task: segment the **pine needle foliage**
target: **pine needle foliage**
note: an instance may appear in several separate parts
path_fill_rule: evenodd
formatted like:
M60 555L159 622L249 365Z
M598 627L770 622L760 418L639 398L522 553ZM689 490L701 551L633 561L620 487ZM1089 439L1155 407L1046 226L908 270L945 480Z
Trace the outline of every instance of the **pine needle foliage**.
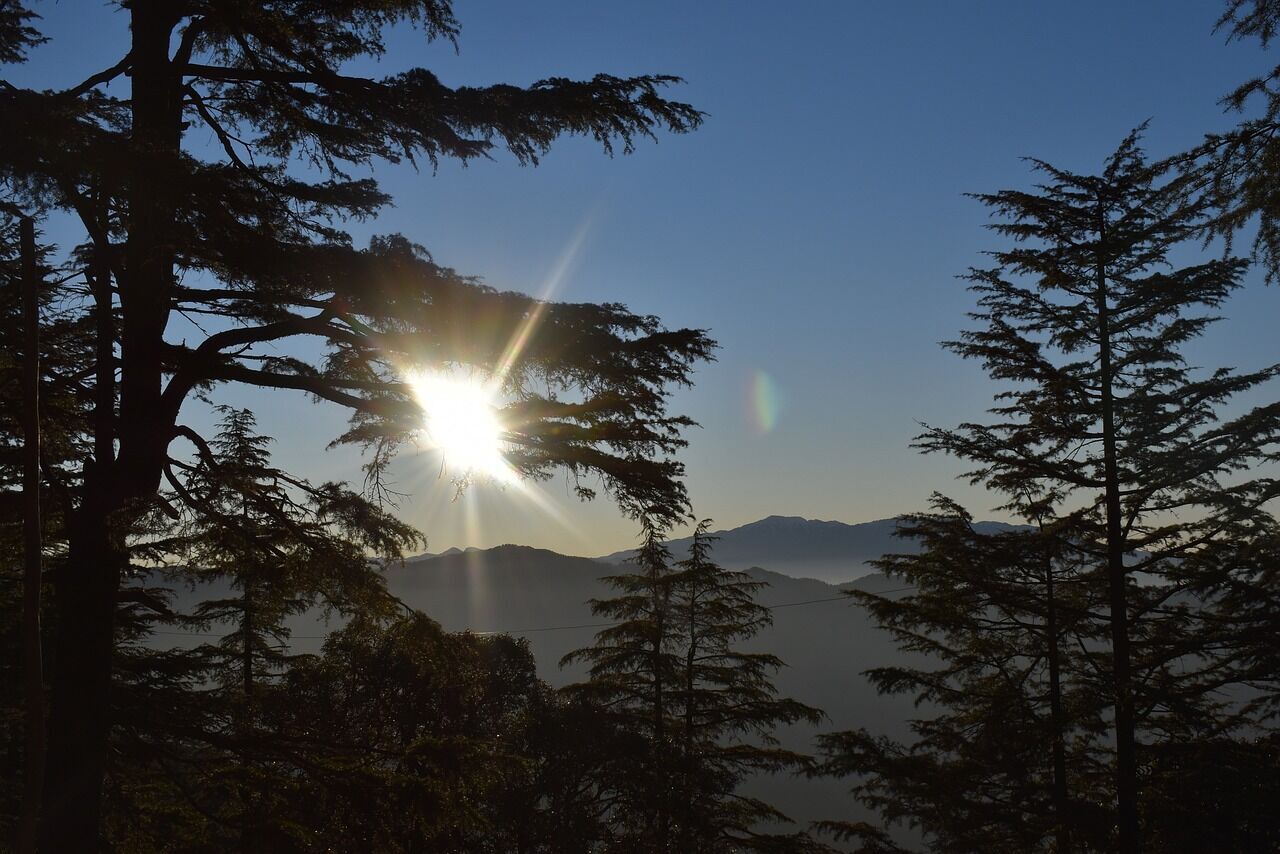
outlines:
M1150 163L1139 148L1140 129L1126 138L1097 175L1081 175L1033 160L1044 181L1033 190L977 195L1000 219L991 227L1014 245L990 253L995 265L971 270L966 277L978 298L977 327L945 346L980 363L1001 386L990 423L968 423L952 429L928 427L917 441L923 451L950 454L970 464L969 480L1005 497L1004 509L1028 522L1065 520L1054 551L1080 579L1094 579L1092 592L1075 601L1088 618L1075 629L1086 642L1068 679L1105 705L1112 749L1105 801L1114 802L1114 836L1105 844L1129 853L1156 834L1153 769L1165 746L1241 733L1248 714L1232 692L1258 679L1257 656L1224 642L1232 593L1247 590L1264 600L1275 524L1268 507L1280 493L1280 483L1267 474L1280 442L1280 405L1249 407L1247 397L1277 375L1275 366L1249 372L1200 369L1188 363L1183 351L1212 326L1217 312L1240 285L1247 263L1228 256L1180 267L1172 262L1212 219L1214 201L1170 161ZM961 583L950 611L910 615L943 621L936 628L968 638L962 649L986 644L984 621L995 598L962 605L968 587ZM883 685L918 692L921 698L963 711L966 701L931 686L882 673ZM942 569L966 578L971 560L949 546L937 555ZM865 740L846 745L853 768L871 761ZM891 605L874 604L896 629L914 630ZM1035 661L1044 649L1011 641L1009 652ZM1073 731L1090 732L1096 712L1086 703ZM1067 776L1082 780L1091 776L1084 758ZM941 514L962 527L965 513L953 506ZM992 671L1011 673L1026 665L1012 658ZM946 809L937 792L925 792L930 810ZM883 774L910 759L886 754ZM992 573L1021 564L992 556ZM1033 614L1044 587L1018 608ZM1097 822L1072 819L1083 839ZM925 590L920 605L946 599ZM951 614L968 614L968 624L951 625ZM914 644L935 643L923 629ZM916 573L921 564L892 564ZM1019 797L1034 799L1034 784Z
M1256 224L1252 242L1253 256L1263 264L1268 282L1275 283L1280 273L1280 167L1280 65L1257 77L1243 82L1219 101L1226 111L1242 116L1238 124L1229 131L1206 134L1203 142L1182 157L1182 170L1204 184L1214 200L1217 214L1209 223L1205 233L1226 239L1229 250L1238 236ZM1264 49L1271 45L1280 24L1280 4L1272 0L1226 0L1225 9L1216 22L1215 32L1225 33L1229 42L1256 39Z
M598 633L594 645L568 654L563 662L588 662L590 679L564 689L567 695L602 710L622 730L643 736L636 770L615 783L619 808L613 820L627 833L618 850L652 852L823 851L806 833L775 833L770 825L785 825L789 819L770 804L738 792L745 779L752 774L802 771L812 758L780 747L773 731L780 726L801 723L818 724L825 716L817 709L778 695L771 678L784 663L773 654L744 651L741 646L773 622L769 610L755 601L755 594L765 585L744 572L726 571L711 560L714 537L709 534L710 519L696 525L688 558L675 563L659 531L648 528L634 560L636 571L606 578L621 595L592 602L593 613L618 622Z
M90 850L99 844L101 790L112 720L109 710L116 603L134 539L147 535L152 514L212 511L198 494L176 489L168 504L159 498L193 450L208 462L209 444L184 415L198 398L216 401L228 386L248 386L308 396L347 409L352 426L334 440L366 449L370 492L390 497L385 475L391 456L420 426L421 412L404 377L409 370L472 369L501 376L508 404L502 414L516 470L534 479L567 468L585 499L603 488L633 517L661 507L668 525L687 511L678 453L691 420L667 409L670 390L690 382L695 365L712 357L714 342L699 329L667 329L659 319L617 305L550 303L487 286L438 262L426 249L401 235L383 235L358 247L344 226L376 216L392 199L369 173L390 162L424 166L502 156L535 165L559 138L588 137L607 154L632 152L642 140L695 130L703 114L664 93L679 80L669 75L550 77L517 85L449 86L426 68L407 67L378 77L361 73L371 59L394 60L385 34L395 25L416 28L423 44L456 45L461 31L449 0L283 0L279 2L137 0L120 5L122 49L108 66L68 88L27 87L0 79L0 201L7 215L55 216L80 232L67 242L76 249L51 265L85 273L91 287L79 307L98 369L82 363L78 380L101 416L82 427L66 488L67 565L54 587L59 629L55 637L44 836L50 850ZM28 2L8 2L0 10L0 61L22 62L46 37ZM329 513L349 511L335 495Z

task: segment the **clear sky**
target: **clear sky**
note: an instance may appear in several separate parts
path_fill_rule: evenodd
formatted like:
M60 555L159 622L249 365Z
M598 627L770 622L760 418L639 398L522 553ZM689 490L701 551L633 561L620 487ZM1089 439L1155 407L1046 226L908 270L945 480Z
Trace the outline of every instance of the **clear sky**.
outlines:
M457 3L461 50L429 45L409 29L393 35L384 71L425 64L449 84L528 83L546 77L671 72L689 81L670 93L709 113L704 128L610 160L585 140L565 140L535 169L517 167L509 158L419 173L404 166L377 170L397 205L353 234L399 231L430 248L439 261L504 288L540 293L554 281L556 299L622 302L675 326L708 327L722 345L718 362L698 371L696 388L677 394L674 407L701 422L684 457L695 510L727 528L775 513L856 522L922 508L931 490L947 491L984 517L994 501L953 480L961 466L908 448L920 421L944 425L979 417L991 394L978 365L962 362L936 345L962 328L972 301L956 277L998 243L984 228L985 212L962 193L1028 186L1032 178L1020 157L1035 156L1078 171L1094 171L1130 128L1151 118L1146 148L1154 155L1171 154L1232 123L1216 102L1227 90L1276 63L1253 42L1230 44L1210 30L1222 6L1202 0L1003 2L653 2L644 4L558 0L540 3ZM429 535L432 549L517 542L579 554L603 554L632 544L636 532L603 497L587 507L572 499L563 477L536 487L546 500L530 503L515 490L480 484L459 502L431 457L404 457L394 473L406 497L399 512ZM99 0L36 4L54 41L6 78L48 86L69 83L118 59L127 33L126 14ZM360 479L358 458L324 448L343 428L342 412L276 393L225 392L223 400L255 408L282 464L315 479ZM1280 292L1253 276L1251 286L1225 308L1228 316L1193 353L1200 364L1257 367L1276 358Z

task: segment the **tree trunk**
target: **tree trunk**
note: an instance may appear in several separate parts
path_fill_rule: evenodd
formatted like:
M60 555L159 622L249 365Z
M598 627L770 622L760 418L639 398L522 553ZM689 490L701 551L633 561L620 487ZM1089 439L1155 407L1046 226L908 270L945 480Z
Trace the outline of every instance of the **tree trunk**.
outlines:
M115 605L122 560L108 532L99 489L90 469L84 506L76 515L70 535L68 562L55 583L58 631L55 646L53 692L49 723L49 748L42 817L41 850L53 854L60 852L92 852L98 850L102 786L106 763Z
M239 843L242 854L253 854L257 849L255 837L258 825L254 793L249 785L251 757L245 745L252 743L251 736L255 720L254 696L253 639L256 628L254 624L254 599L252 583L246 580L243 591L243 603L241 629L242 639L241 662L241 685L242 693L238 731L237 735L240 741L240 784L238 790L241 809L239 835ZM242 513L242 518L248 514Z
M1058 635L1053 560L1051 555L1046 562L1046 635L1049 678L1051 725L1053 732L1052 756L1056 846L1056 854L1067 854L1071 849L1070 822L1065 750L1065 721L1062 704Z
M658 764L664 764L667 757L667 738L665 730L666 717L663 691L662 640L665 636L665 617L660 615L658 621L658 631L653 650L654 688L653 695L653 717L654 739L653 750L655 779L658 801L656 805L656 826L657 850L666 853L669 849L669 782L664 771L658 768Z
M129 230L125 250L127 276L119 283L122 315L119 459L119 491L122 504L134 507L151 499L158 489L173 425L161 404L163 373L163 343L173 285L174 249L171 235L175 217L174 185L178 180L176 165L180 149L182 124L178 77L169 59L169 41L176 19L168 3L157 0L136 0L131 5L134 61L132 102L131 175L128 218Z
M115 609L121 574L128 557L124 547L132 524L158 491L174 416L161 406L163 341L173 280L174 165L179 152L182 128L178 78L169 57L170 35L177 21L175 9L161 0L136 0L130 5L132 41L132 126L128 222L124 275L118 280L121 309L119 454L113 464L101 459L86 472L85 496L70 525L68 563L55 585L58 626L41 849L49 854L97 851L108 738ZM115 435L95 437L98 450L114 446Z
M688 642L685 664L685 708L683 756L683 789L679 804L682 817L680 824L682 851L694 850L693 817L695 813L694 792L695 744L695 668L699 641L697 629L698 590L696 584L690 585L689 600Z
M33 221L25 216L20 223L20 247L22 270L23 363L22 368L23 496L24 571L23 594L23 630L25 705L25 781L17 850L22 854L35 851L45 764L45 736L43 659L41 629L42 549L39 393L40 389L39 288Z
M656 562L650 568L656 628L655 636L651 647L651 665L653 681L653 706L652 710L653 742L651 749L651 772L653 776L655 802L653 820L656 851L669 852L670 821L669 810L669 781L664 769L658 766L666 764L667 752L666 716L663 686L665 671L662 660L664 641L666 637L667 593L663 588L663 567Z
M1100 380L1102 403L1107 563L1114 689L1114 710L1116 737L1117 849L1121 854L1136 854L1140 849L1136 775L1135 719L1132 693L1126 586L1127 572L1124 562L1125 549L1117 456L1109 312L1105 261L1100 258L1097 267L1096 311L1098 315ZM1100 206L1099 245L1105 242L1105 219Z

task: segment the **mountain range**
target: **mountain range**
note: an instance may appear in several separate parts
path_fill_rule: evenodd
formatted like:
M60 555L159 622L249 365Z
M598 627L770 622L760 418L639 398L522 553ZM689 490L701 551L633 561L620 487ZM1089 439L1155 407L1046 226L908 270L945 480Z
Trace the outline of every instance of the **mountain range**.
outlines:
M802 517L774 515L733 529L713 532L717 540L714 551L716 562L727 568L743 570L760 566L796 578L812 578L834 583L846 582L876 571L869 563L888 553L913 551L913 542L895 536L899 521L891 518L856 524L806 519ZM993 533L1013 527L999 522L975 522L975 528L982 533ZM669 546L677 557L687 553L691 538L670 540ZM609 562L619 562L631 556L634 550L614 552L600 559Z
M742 570L768 585L759 592L757 601L773 609L774 622L747 646L778 655L787 664L774 679L781 693L825 710L829 721L817 728L801 724L778 734L786 746L810 752L818 732L864 727L879 734L906 738L911 717L920 714L908 697L880 696L862 673L872 667L908 663L888 633L883 631L843 592L856 588L895 596L904 590L867 564L887 552L911 552L914 543L892 536L897 524L892 518L855 525L773 516L741 527L718 532L713 558L725 567ZM603 623L591 613L590 600L612 595L607 580L633 552L623 551L592 560L513 544L487 549L455 549L410 560L387 570L388 588L406 604L430 615L448 629L506 633L527 638L542 677L555 686L586 678L582 666L558 667L562 655L589 644ZM822 819L872 819L847 795L847 783L835 780L776 777L753 780L748 787L802 823ZM687 551L689 539L669 543L677 558ZM980 523L984 530L1008 528L999 523Z
M781 693L824 710L829 720L818 728L800 724L777 733L786 747L810 752L817 733L863 727L874 733L902 738L908 736L910 719L921 714L908 697L879 695L863 674L869 668L910 663L894 642L844 591L855 589L899 596L907 589L878 573L867 563L886 553L911 551L915 543L892 536L897 524L893 518L854 525L775 515L741 527L718 532L713 558L725 567L742 570L768 585L757 594L758 602L773 609L774 622L746 646L778 655L786 664L774 680ZM608 580L633 553L619 552L598 558L576 557L515 544L485 549L451 549L386 566L388 590L408 606L430 615L449 630L506 633L527 638L541 677L557 687L586 677L582 666L559 667L559 660L568 652L590 644L603 622L591 612L590 601L612 595ZM766 777L749 781L748 790L767 799L802 824L821 819L872 820L852 799L843 780ZM289 620L294 652L318 652L327 627L316 614L304 614ZM179 592L178 608L221 593L206 589ZM669 544L677 559L687 551L689 541L677 539ZM980 529L996 531L1010 526L979 522ZM184 646L196 638L166 638Z

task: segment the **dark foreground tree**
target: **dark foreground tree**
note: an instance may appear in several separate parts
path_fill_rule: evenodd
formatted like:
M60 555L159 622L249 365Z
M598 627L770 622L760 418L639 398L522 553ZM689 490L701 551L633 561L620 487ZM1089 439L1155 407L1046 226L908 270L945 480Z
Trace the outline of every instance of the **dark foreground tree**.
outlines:
M267 449L270 440L256 433L250 412L224 408L219 430L210 443L210 457L186 468L175 484L192 507L175 525L154 513L155 535L133 543L134 562L154 569L136 573L122 591L128 604L120 617L114 702L119 721L114 729L107 835L114 843L146 848L144 831L184 818L194 824L186 834L210 849L233 847L247 851L272 850L269 831L289 800L291 783L267 757L278 734L265 726L265 707L278 700L278 684L293 662L285 619L293 615L326 613L372 621L391 616L397 610L371 552L393 562L421 541L414 530L339 484L314 485L273 468ZM221 636L216 643L203 643L193 649L173 648L166 641L186 630ZM174 613L165 583L191 590L199 599L184 613Z
M744 572L725 570L711 558L715 537L709 534L710 520L702 520L694 530L688 558L677 563L671 579L671 627L681 658L672 698L679 724L675 754L679 760L675 802L676 850L684 851L807 850L812 843L803 834L779 835L766 832L767 823L787 823L787 817L767 803L737 792L745 778L753 774L801 771L810 766L811 757L780 747L774 733L778 727L803 722L816 725L825 718L822 712L790 698L779 697L771 677L785 664L774 654L744 651L741 646L773 623L771 611L755 602L755 594L767 585Z
M1210 199L1193 193L1195 180L1170 176L1174 166L1144 160L1135 133L1124 142L1097 176L1079 175L1036 162L1047 181L1034 192L1008 191L978 197L1002 217L993 228L1017 242L992 254L997 266L968 274L979 299L978 327L947 346L966 357L981 360L991 378L1010 386L1000 394L991 424L965 424L955 429L929 429L917 442L927 451L944 451L972 464L971 480L1008 497L1008 509L1023 519L1072 517L1055 547L1081 579L1095 578L1105 607L1088 611L1093 628L1074 623L1081 638L1104 638L1102 649L1085 644L1077 671L1067 678L1105 703L1114 743L1108 799L1114 798L1115 849L1134 852L1155 835L1152 770L1165 747L1236 733L1250 709L1224 691L1261 682L1256 655L1239 651L1226 639L1235 624L1229 600L1243 590L1265 595L1276 525L1267 504L1280 494L1280 483L1255 473L1276 455L1280 431L1280 405L1244 408L1232 400L1277 375L1275 367L1247 374L1197 370L1180 353L1214 321L1213 313L1239 284L1245 262L1225 258L1180 268L1169 262L1172 251L1202 232L1211 214ZM986 612L974 611L962 632L980 644ZM1088 732L1093 712L1087 703L1080 718L1065 724ZM963 577L966 563L950 566L943 551L940 568ZM1038 644L1012 652L1034 658L1046 651ZM1239 413L1226 420L1219 415L1230 401ZM1014 658L992 673L1025 667ZM1067 767L1067 779L1088 773Z
M935 495L933 513L904 517L897 533L918 543L921 551L887 556L876 565L911 592L883 596L856 590L853 595L920 665L873 668L867 675L880 692L911 695L925 714L912 722L914 741L904 744L860 730L822 737L827 758L821 772L856 779L855 795L891 823L915 826L936 852L1108 850L1111 812L1097 805L1107 799L1105 704L1081 677L1083 648L1099 646L1098 627L1088 614L1105 603L1089 565L1067 547L1069 520L1038 520L1044 525L988 533L975 528L968 513L952 502ZM895 850L882 830L868 823L826 822L825 829L868 850Z
M587 852L610 835L592 801L554 786L602 763L574 752L585 744L595 751L609 744L595 725L600 716L583 717L558 702L550 688L536 678L533 660L522 640L446 632L421 613L385 620L357 619L327 639L320 655L296 656L256 688L251 729L245 725L241 695L221 698L222 686L164 683L163 674L178 672L196 656L150 651L145 683L123 686L177 719L118 728L106 810L108 842L118 851L247 852L438 852L442 854Z
M263 755L283 769L293 788L271 826L288 841L268 850L419 852L550 851L536 835L535 808L520 810L534 763L527 744L547 687L536 679L532 657L523 642L505 636L487 637L446 633L424 615L412 615L383 625L358 621L325 641L324 654L292 666L264 721L277 738Z
M697 525L688 559L675 564L659 533L649 528L634 560L638 571L608 578L621 595L592 603L593 613L618 622L598 634L594 645L571 653L564 660L589 662L590 680L566 688L564 693L595 708L621 730L643 736L635 749L634 771L610 783L617 805L610 819L623 835L617 844L618 851L656 852L809 851L822 848L804 833L771 833L768 824L789 821L777 808L738 791L745 778L754 773L792 772L809 767L810 757L779 747L774 731L777 727L798 722L819 723L824 714L797 701L779 696L770 679L783 662L771 654L746 652L738 646L772 623L770 611L753 600L762 584L744 573L724 570L712 561L708 520Z
M1228 132L1207 134L1203 142L1183 158L1183 170L1206 183L1218 210L1207 231L1227 239L1228 245L1250 226L1257 225L1253 241L1254 256L1264 263L1268 280L1275 281L1280 274L1280 65L1261 75L1243 83L1221 100L1225 110L1241 115L1240 123ZM1274 0L1226 0L1226 9L1217 21L1216 32L1226 32L1228 40L1257 39L1264 49L1270 46L1280 28L1280 4Z
M565 688L566 695L595 709L612 719L618 728L639 735L632 758L632 771L610 784L617 806L610 818L628 844L638 851L666 852L673 849L673 817L676 810L675 765L678 720L672 694L679 683L681 659L674 640L672 605L672 557L660 530L647 525L641 547L634 558L635 571L605 578L620 593L615 598L591 601L592 613L617 623L597 633L594 645L567 654L560 665L583 661L589 665L590 680Z
M60 287L61 270L48 264L53 248L45 243L39 228L34 228L34 271L29 270L20 248L20 219L0 203L0 480L0 618L0 661L0 717L5 718L3 754L5 785L0 786L0 839L14 839L14 824L21 813L25 826L35 805L23 773L39 763L38 741L28 738L31 710L22 711L33 699L28 663L37 651L46 665L50 658L43 644L33 650L26 611L28 586L24 570L23 518L29 495L23 488L24 419L30 412L40 413L40 509L44 569L55 569L66 548L65 529L80 459L86 452L85 429L92 414L92 400L84 385L84 368L93 351L92 323ZM25 374L29 350L24 340L24 280L30 271L35 273L40 326L38 407L32 407ZM43 640L49 634L48 584L40 583L38 588ZM27 840L20 837L19 851Z
M697 110L659 95L670 76L551 78L530 85L450 88L421 67L377 79L350 74L351 63L385 53L384 32L396 23L417 26L426 40L454 41L459 31L448 0L344 3L135 0L121 7L129 25L116 64L65 90L26 89L0 80L0 178L8 203L21 212L65 212L82 230L90 285L86 316L96 311L97 371L86 370L100 417L87 430L67 518L68 561L56 576L57 623L43 836L48 851L94 850L109 730L115 606L130 547L184 454L207 455L207 444L180 416L192 396L231 382L305 393L352 410L353 426L340 440L367 444L375 482L398 442L419 427L419 410L403 380L406 370L471 365L497 375L511 401L502 414L514 467L532 477L565 465L576 475L598 475L628 513L684 506L674 453L687 419L666 412L667 389L688 381L693 363L709 357L712 344L699 330L670 331L617 305L544 305L520 295L495 291L444 268L404 237L380 238L359 249L340 228L344 219L372 217L390 199L372 179L351 177L355 170L390 162L480 158L502 149L531 164L562 134L591 136L607 150L630 151L639 138L693 129L702 120ZM24 3L7 3L0 12L0 58L18 62L42 37ZM214 146L189 143L208 134Z

